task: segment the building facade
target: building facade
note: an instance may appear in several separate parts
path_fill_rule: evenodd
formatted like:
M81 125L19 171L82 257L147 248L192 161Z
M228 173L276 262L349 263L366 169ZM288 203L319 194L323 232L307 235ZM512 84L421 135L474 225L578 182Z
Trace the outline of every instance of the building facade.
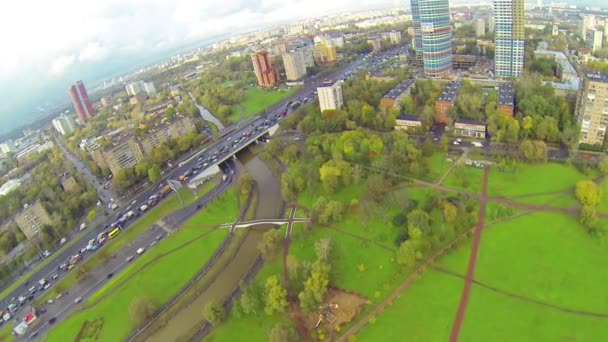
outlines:
M156 97L157 93L155 86L153 82L148 82L144 83L144 90L148 97L153 98L151 97Z
M372 46L372 53L376 53L380 52L382 48L381 39L378 37L370 37L366 42Z
M447 125L451 123L452 120L451 115L451 111L454 106L454 103L458 95L462 83L457 81L453 81L446 84L441 94L435 103L435 122Z
M36 237L41 231L44 226L52 224L51 218L46 210L39 201L37 201L31 204L26 204L14 217L14 221L26 237L30 240Z
M134 82L128 83L125 87L126 93L130 96L134 96L138 94L139 93L145 92L145 85L143 81L136 81Z
M579 136L579 143L593 145L603 145L606 135L606 131L608 127L608 74L593 72L587 72L585 75L584 86L580 110L578 113L578 123L581 128Z
M484 18L480 18L476 20L475 25L475 33L477 37L485 36L486 30L485 24L485 20Z
M68 90L68 93L71 99L72 103L79 118L84 122L90 117L95 116L95 111L89 97L83 82L82 81L78 81L71 85Z
M314 60L316 64L324 64L331 63L337 60L337 56L336 47L330 44L324 43L315 43L313 50L313 54Z
M330 109L339 109L343 107L343 97L341 83L339 80L330 86L320 87L317 88L318 96L320 107L321 112Z
M402 40L402 36L401 31L400 31L392 30L394 31L390 31L388 35L390 42L397 45L401 44Z
M388 109L400 109L402 99L409 95L411 91L411 89L415 82L414 79L406 79L391 90L380 100L380 107Z
M454 135L459 136L471 138L484 139L486 136L486 126L485 122L481 121L472 120L464 119L456 119L454 125Z
M271 88L275 87L278 83L278 74L277 69L272 66L268 52L264 51L259 51L251 55L254 70L259 86L265 88Z
M65 135L69 135L73 133L76 129L77 128L75 120L70 116L65 114L61 114L60 116L52 120L52 124L53 126L60 134Z
M196 127L193 118L189 115L177 115L169 119L164 118L159 122L150 126L145 136L141 138L140 142L143 154L146 155L151 155L154 148L158 147L165 142L182 137L196 131Z
M450 21L449 0L411 0L412 15L414 30L414 46L417 58L422 61L424 72L427 77L437 78L447 75L452 70L452 27Z
M587 30L587 37L586 41L587 45L591 50L591 52L595 52L601 49L603 44L603 31L594 29L589 29L591 30Z
M143 154L139 145L132 137L128 136L116 142L104 149L103 156L108 167L114 176L120 169L135 167L137 163L143 159Z
M410 115L399 115L395 121L395 130L399 130L419 132L422 130L422 121L418 117Z
M524 0L494 0L495 41L495 77L504 79L507 78L519 77L523 71L524 66L525 46L524 17Z
M290 81L294 81L299 79L306 75L306 65L304 59L302 50L293 50L288 53L283 54L282 56L286 74L286 78Z

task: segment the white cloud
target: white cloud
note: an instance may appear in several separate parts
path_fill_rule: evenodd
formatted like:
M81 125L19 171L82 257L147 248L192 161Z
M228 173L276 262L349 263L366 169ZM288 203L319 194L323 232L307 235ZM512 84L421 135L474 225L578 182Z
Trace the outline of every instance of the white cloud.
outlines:
M78 59L80 62L95 61L103 60L109 54L109 50L99 42L90 42L80 51Z
M60 76L72 65L73 65L76 59L75 55L69 55L65 56L61 56L56 59L52 62L51 67L49 72L51 76Z

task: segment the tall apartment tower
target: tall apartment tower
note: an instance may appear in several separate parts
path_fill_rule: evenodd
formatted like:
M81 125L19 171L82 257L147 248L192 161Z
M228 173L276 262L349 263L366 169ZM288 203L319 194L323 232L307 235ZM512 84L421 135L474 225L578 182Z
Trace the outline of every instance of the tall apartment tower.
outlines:
M271 88L278 84L278 73L276 68L272 67L268 53L269 52L264 51L260 51L252 54L251 57L255 73L259 86L265 88Z
M69 87L68 92L74 107L78 116L82 121L86 121L90 117L94 116L95 112L85 87L82 81L78 81Z
M449 0L411 0L412 13L414 30L414 39L416 54L417 58L422 61L423 68L426 76L436 78L441 77L449 73L452 67L452 29L450 21Z
M578 113L578 123L581 128L579 136L579 143L593 145L602 145L606 137L606 131L608 128L608 74L593 72L585 72L584 87L581 102L580 109Z
M306 75L306 66L302 50L293 50L288 53L283 54L282 57L285 68L286 75L286 79L290 81L294 81L299 79Z
M339 80L333 84L329 86L318 87L317 90L321 113L322 112L329 109L339 109L343 107L343 95L341 85L341 81Z
M494 0L495 36L495 76L498 78L506 78L519 77L523 71L524 66L525 46L524 19L524 0Z

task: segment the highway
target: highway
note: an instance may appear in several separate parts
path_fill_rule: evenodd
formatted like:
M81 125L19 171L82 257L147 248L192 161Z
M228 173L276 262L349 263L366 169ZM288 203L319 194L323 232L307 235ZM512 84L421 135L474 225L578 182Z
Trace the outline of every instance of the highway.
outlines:
M342 79L353 73L355 69L365 63L364 58L360 58L332 72L312 78L298 91L273 107L269 112L238 128L222 140L217 142L202 152L198 158L194 158L180 166L176 165L171 171L165 173L162 180L156 185L145 190L133 199L135 203L130 207L134 211L147 201L150 196L156 193L164 186L167 179L175 179L193 169L197 163L200 167L196 172L201 172L222 160L226 160L237 151L253 142L257 136L254 132L268 129L277 123L281 118L281 113L287 108L287 104L292 101L306 97L312 100L314 91L327 80L334 80ZM86 245L89 240L96 238L99 233L107 229L110 224L118 220L119 216L115 212L108 217L104 224L92 229L77 242L58 256L54 256L54 260L30 277L28 284L18 288L2 300L1 304L3 308L7 307L11 298L16 298L28 292L28 288L37 283L42 278L50 280L52 275L57 274L61 275L65 272L58 271L58 266L68 260L70 256L76 254ZM396 54L396 50L390 50L382 54L377 55L373 59L380 59L384 55ZM122 213L128 211L122 207L117 209ZM101 273L113 273L113 271L105 269ZM102 286L105 281L101 281L97 286ZM121 256L116 256L117 260L122 260ZM198 209L191 209L193 214ZM71 288L67 293L74 293ZM129 229L127 224L123 229ZM47 319L52 316L46 314ZM206 159L208 165L204 165ZM38 292L38 296L43 292ZM19 314L16 318L20 319ZM94 256L94 253L88 255Z

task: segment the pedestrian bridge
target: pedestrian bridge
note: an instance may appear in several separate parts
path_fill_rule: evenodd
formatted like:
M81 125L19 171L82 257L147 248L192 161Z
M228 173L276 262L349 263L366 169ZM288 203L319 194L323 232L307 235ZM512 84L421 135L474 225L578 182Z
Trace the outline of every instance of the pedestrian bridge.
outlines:
M240 228L247 228L258 225L264 225L268 224L277 225L289 224L291 222L297 223L298 222L310 222L310 218L294 218L293 220L285 219L264 219L248 221L244 221L233 223L228 223L220 225L220 228L233 228L231 229Z

